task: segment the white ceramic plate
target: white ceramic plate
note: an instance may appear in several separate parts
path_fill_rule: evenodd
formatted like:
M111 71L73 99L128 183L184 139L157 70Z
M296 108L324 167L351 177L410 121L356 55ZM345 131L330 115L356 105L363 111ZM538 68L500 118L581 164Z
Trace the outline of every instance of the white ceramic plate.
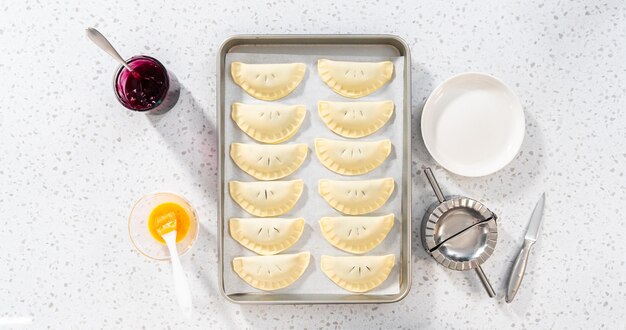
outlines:
M435 161L448 170L459 175L473 177L489 175L503 168L516 157L522 144L525 132L525 120L523 110L518 98L509 87L495 77L480 73L464 73L450 78L437 87L432 93L425 104L421 120L421 129L425 145Z

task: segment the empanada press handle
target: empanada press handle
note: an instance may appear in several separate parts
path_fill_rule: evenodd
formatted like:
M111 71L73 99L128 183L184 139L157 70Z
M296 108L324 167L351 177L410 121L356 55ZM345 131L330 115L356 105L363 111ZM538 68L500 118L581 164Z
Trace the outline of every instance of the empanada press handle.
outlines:
M490 298L492 298L495 296L495 292L486 276L483 271L480 265L475 270L482 283Z
M433 190L439 202L441 203L445 202L445 198L430 168L426 168L425 167L424 172Z

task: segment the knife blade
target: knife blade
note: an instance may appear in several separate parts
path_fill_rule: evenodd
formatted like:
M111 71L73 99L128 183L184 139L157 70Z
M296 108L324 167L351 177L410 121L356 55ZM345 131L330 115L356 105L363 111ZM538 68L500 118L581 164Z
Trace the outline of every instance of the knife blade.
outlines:
M530 252L539 235L539 230L542 223L545 200L545 191L541 196L535 207L531 216L525 236L523 245L512 267L508 282L506 296L506 302L509 303L513 300L520 286L524 276Z
M536 241L538 237L540 227L541 227L543 217L543 213L545 202L545 193L543 193L540 198L535 207L530 219L525 237L525 240L531 240Z

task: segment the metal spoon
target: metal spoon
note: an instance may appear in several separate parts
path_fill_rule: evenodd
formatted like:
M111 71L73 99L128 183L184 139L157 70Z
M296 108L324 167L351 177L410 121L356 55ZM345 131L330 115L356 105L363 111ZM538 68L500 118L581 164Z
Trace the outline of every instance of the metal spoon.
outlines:
M90 27L86 29L87 37L99 47L107 53L128 70L131 72L135 72L133 70L120 55L107 39L104 35L94 28Z

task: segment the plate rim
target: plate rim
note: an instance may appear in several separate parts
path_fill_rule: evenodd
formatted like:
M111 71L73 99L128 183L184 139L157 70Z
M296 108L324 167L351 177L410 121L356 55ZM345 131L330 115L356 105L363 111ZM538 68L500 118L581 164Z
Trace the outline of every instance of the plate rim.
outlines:
M466 177L481 177L490 175L499 171L510 164L518 155L525 139L526 121L524 109L519 98L511 87L498 78L488 73L473 71L469 71L454 75L446 79L437 86L429 95L422 109L420 120L420 130L424 144L430 155L435 161L438 164L447 170L455 174ZM440 94L445 87L453 81L468 76L478 76L483 79L487 79L497 83L501 86L512 96L512 100L516 102L521 113L521 131L515 133L521 135L519 142L515 149L502 165L495 168L471 173L456 169L452 170L449 163L442 162L433 152L434 148L429 142L424 132L424 118L426 113L433 107L431 104L433 99L436 94Z

